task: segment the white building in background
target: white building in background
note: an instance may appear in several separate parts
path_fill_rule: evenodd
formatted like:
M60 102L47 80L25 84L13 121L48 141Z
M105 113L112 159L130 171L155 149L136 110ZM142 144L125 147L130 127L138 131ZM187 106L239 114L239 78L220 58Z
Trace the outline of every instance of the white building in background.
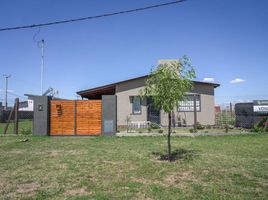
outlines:
M33 104L34 106L34 101L30 99L29 99L26 101L19 102L19 111L33 111L34 109Z

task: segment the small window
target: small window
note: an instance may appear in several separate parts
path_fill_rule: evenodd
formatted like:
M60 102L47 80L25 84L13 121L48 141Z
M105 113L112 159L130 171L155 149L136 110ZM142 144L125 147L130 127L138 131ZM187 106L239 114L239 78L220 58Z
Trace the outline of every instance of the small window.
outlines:
M187 95L185 100L183 101L179 101L178 106L178 111L185 112L193 112L194 110L194 95ZM201 111L200 96L201 95L196 95L196 109L199 113Z
M141 114L141 100L139 96L134 96L133 99L132 107L133 113L134 114Z

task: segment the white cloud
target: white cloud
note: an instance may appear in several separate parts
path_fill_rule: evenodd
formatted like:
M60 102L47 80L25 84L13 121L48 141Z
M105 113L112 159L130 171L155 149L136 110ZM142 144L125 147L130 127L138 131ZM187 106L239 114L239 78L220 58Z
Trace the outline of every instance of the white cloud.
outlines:
M9 90L8 88L7 92L12 93L14 93L14 90ZM5 89L0 89L0 92L5 92Z
M214 78L208 77L206 78L204 78L203 81L208 82L214 82L215 81Z
M236 78L232 80L231 79L230 83L233 84L245 82L246 80L240 78Z

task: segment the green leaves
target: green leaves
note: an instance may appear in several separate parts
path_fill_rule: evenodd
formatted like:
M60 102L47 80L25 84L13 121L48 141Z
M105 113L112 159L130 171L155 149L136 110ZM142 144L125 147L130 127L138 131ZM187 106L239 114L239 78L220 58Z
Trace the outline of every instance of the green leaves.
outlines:
M146 82L145 88L142 92L142 96L151 97L153 98L154 106L160 109L162 109L167 113L172 111L179 101L184 100L185 93L193 89L193 82L190 80L196 77L194 67L191 65L189 57L183 56L180 60L176 61L170 61L167 63L158 65L155 69L152 69L150 74Z

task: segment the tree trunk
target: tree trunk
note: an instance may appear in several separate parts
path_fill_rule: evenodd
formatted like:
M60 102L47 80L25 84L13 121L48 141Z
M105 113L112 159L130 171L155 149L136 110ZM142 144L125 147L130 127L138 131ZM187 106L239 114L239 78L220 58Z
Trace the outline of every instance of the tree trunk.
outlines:
M171 137L170 139L171 133L171 112L169 112L168 115L168 158L171 163L172 158L171 157L171 140L170 142Z

